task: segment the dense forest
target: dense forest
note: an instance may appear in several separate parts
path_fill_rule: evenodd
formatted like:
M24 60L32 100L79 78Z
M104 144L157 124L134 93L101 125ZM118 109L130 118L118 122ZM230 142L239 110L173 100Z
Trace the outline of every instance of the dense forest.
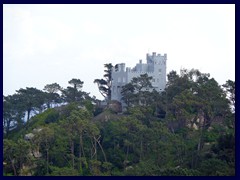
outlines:
M73 79L69 81L69 85L66 89L55 83L46 85L43 90L34 88L18 89L15 94L3 97L3 176L10 176L142 176L235 176L235 81L227 80L225 84L219 85L215 79L195 69L188 70L182 69L178 75L176 71L171 71L167 76L167 85L164 91L160 93L152 89L151 78L146 74L136 77L122 88L124 107L118 102L110 100L111 92L111 72L112 64L105 64L103 79L95 79L94 83L98 86L100 93L107 99L105 104L82 90L84 82L79 79Z

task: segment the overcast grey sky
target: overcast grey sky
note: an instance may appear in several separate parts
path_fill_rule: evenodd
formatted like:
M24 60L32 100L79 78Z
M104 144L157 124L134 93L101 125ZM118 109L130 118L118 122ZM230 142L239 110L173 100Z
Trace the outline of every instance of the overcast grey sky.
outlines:
M127 67L133 67L141 58L145 64L146 53L158 52L162 54L167 53L168 58L167 65L167 72L175 70L179 73L180 68L197 69L204 73L208 73L217 80L219 84L224 84L227 79L235 80L235 5L222 4L220 5L160 5L69 5L10 5L3 4L3 95L9 95L15 93L15 90L28 87L35 87L42 90L46 84L57 83L66 88L70 79L75 78L84 80L83 90L90 93L100 99L103 99L98 90L97 85L93 83L94 79L103 77L103 64L112 62L113 64L125 62Z

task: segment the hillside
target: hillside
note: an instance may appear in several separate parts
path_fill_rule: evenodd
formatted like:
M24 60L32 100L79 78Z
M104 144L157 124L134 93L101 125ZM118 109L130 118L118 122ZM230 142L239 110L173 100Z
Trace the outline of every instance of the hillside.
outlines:
M11 104L10 97L6 98L4 112L5 130L3 142L3 160L5 176L23 176L27 175L34 176L57 176L61 175L68 176L124 176L129 175L142 176L235 176L235 102L232 101L236 90L232 91L231 80L221 87L213 78L194 70L177 75L173 70L168 76L168 84L164 92L160 93L154 91L150 92L142 90L123 93L126 105L123 110L112 101L104 108L99 105L96 100L82 97L87 97L86 93L79 91L74 91L75 97L66 93L67 101L64 105L57 107L50 106L29 119L26 123L20 123L17 114L11 107L25 107L19 103ZM12 129L6 126L10 120L17 120Z

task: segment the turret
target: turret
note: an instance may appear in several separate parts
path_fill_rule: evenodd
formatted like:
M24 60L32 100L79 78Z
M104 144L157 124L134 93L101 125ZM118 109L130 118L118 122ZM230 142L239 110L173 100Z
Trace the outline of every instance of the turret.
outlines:
M120 63L122 64L118 64L118 70L121 71L125 71L125 63Z

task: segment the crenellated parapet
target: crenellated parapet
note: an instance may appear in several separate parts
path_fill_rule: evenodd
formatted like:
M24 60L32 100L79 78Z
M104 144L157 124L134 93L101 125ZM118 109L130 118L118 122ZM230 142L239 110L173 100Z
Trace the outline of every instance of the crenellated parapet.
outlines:
M153 86L154 86L157 91L161 91L165 89L166 83L166 70L167 54L162 55L160 54L156 54L156 52L153 52L152 55L148 54L146 56L146 61L148 62L144 63L141 59L133 68L127 67L125 67L125 63L120 63L113 67L112 72L112 86L111 88L112 92L111 99L113 100L117 100L121 102L121 90L122 86L123 86L131 81L133 77L138 77L142 74L147 74L153 78L152 81Z

